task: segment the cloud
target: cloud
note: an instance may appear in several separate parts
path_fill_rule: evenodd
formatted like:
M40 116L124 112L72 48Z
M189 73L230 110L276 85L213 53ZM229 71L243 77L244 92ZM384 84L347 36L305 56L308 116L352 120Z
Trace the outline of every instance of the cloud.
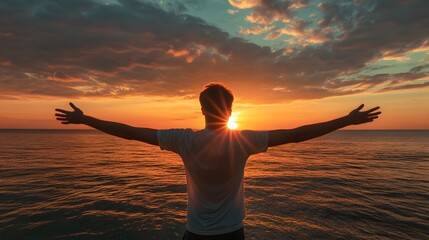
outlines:
M267 26L277 21L288 22L292 19L294 15L292 10L306 7L310 4L308 0L287 0L283 1L271 0L229 0L229 3L233 6L240 9L252 9L251 13L246 18L249 22L263 25Z
M299 44L302 45L305 43L322 43L328 40L322 33L323 32L313 29L306 29L311 25L311 21L306 21L302 19L297 18L289 24L287 28L278 28L270 33L264 38L270 40L274 40L283 35L288 35L294 37ZM271 29L267 27L267 31Z
M255 26L255 27L248 29L241 29L240 32L241 34L248 35L259 35L274 28L274 26Z
M429 81L426 82L414 84L409 84L397 86L394 86L386 87L380 90L379 92L382 92L396 90L400 90L417 89L425 88L429 87Z
M255 44L242 38L231 36L220 28L209 24L200 18L189 15L180 7L163 8L155 3L132 0L121 0L116 4L103 4L95 1L85 0L40 1L34 0L21 1L3 0L0 7L0 96L24 95L70 97L117 97L137 95L164 97L191 97L198 93L204 84L214 81L224 82L237 91L243 102L276 102L352 94L379 88L394 81L397 86L401 84L416 84L411 81L428 77L427 68L417 66L401 76L393 74L377 75L364 75L360 72L373 62L386 57L386 53L396 56L427 48L429 19L425 11L429 6L429 1L354 1L346 4L336 1L329 1L319 6L320 18L316 28L308 20L296 17L293 11L309 5L308 1L229 1L236 8L251 8L254 17L261 17L260 25L248 30L247 34L267 33L267 38L276 39L274 32L294 36L302 44L277 50ZM286 30L262 24L277 20L284 21L291 19Z
M239 10L228 9L227 12L232 15L236 14L238 11Z
M244 9L249 8L256 7L262 4L262 0L229 0L229 2L231 5L240 9Z
M252 13L245 18L252 23L256 23L264 25L268 25L273 23L277 21L288 22L292 19L292 13L290 9L293 3L287 2L274 2L274 1L269 4L263 4L254 9Z
M342 91L350 89L359 89L365 91L375 88L381 88L385 90L375 90L378 91L384 91L388 89L395 90L399 86L426 79L429 79L428 75L428 71L424 71L425 66L418 66L405 73L388 74L384 73L383 74L367 75L359 75L353 78L330 81L327 82L326 85L329 89L336 89ZM425 85L420 85L423 87Z

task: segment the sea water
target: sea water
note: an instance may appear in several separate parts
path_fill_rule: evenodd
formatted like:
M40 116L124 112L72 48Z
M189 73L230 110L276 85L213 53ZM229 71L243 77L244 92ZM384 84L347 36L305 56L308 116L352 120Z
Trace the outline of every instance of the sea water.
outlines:
M180 158L174 154L140 142L123 140L93 130L0 130L0 239L182 239L186 216L186 182L184 168ZM429 131L339 131L302 143L285 145L271 148L265 153L254 155L247 162L245 173L245 197L246 217L244 222L246 239L405 239L429 239Z

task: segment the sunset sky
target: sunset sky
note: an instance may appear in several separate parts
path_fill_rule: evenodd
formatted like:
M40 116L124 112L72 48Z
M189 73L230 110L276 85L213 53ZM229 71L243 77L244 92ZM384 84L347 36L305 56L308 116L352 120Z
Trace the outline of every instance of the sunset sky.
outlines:
M83 126L64 126L55 121L54 108L70 109L67 102L73 102L89 115L107 120L118 121L137 126L159 128L181 127L202 128L204 124L197 95L208 82L223 82L235 93L233 110L239 129L261 129L290 128L343 116L364 102L369 107L380 105L383 113L377 122L348 129L429 129L429 0L379 0L375 1L355 0L346 1L322 0L155 0L148 1L128 0L0 0L0 128L83 128Z

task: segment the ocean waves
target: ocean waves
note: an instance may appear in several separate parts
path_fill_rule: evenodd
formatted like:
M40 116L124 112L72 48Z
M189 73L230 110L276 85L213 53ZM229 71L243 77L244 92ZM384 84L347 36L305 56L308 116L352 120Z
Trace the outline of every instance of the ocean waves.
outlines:
M186 182L183 164L176 155L145 144L118 139L93 131L10 131L0 131L0 239L180 239L184 230L186 215ZM245 198L246 212L245 227L246 239L429 239L429 135L427 131L340 131L322 138L299 144L294 144L273 148L266 153L253 156L248 160L245 172Z

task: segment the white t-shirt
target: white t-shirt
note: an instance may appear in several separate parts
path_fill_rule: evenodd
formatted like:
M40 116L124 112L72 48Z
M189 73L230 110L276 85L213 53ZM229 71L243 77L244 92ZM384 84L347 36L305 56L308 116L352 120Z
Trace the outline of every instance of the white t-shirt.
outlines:
M244 201L243 180L246 161L250 155L266 151L268 147L268 132L244 130L240 131L228 130L221 131L206 129L201 130L183 129L172 129L168 130L158 130L157 134L159 146L163 150L169 150L180 155L185 166L187 183L188 200L186 229L190 232L201 235L212 235L228 233L239 229L243 226L244 212Z

